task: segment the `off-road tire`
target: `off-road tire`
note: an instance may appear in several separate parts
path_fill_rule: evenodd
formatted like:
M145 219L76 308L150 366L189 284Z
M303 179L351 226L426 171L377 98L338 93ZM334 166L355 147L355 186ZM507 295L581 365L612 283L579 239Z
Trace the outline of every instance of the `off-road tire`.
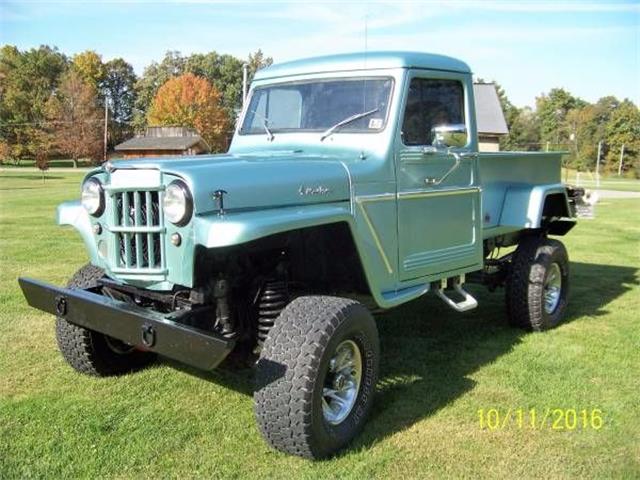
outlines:
M569 263L567 251L562 243L556 240L540 236L531 236L523 239L514 253L506 283L506 304L509 323L513 326L527 330L542 331L555 327L561 320L566 309L569 289ZM560 268L562 283L559 300L554 310L550 313L545 310L544 285L550 268L555 262Z
M348 299L325 296L308 296L298 298L289 304L278 317L265 342L257 365L256 388L254 395L256 418L260 431L269 444L281 451L307 458L319 459L329 456L341 449L354 438L363 426L372 406L375 386L377 380L379 359L379 342L376 324L369 311L359 303ZM339 343L349 339L356 343L362 356L362 379L355 402L348 416L340 424L332 425L325 421L322 410L322 397L325 378L331 356Z
M105 335L79 326L69 322L63 318L57 317L56 322L56 337L59 349L67 363L76 370L82 373L95 376L111 376L125 373L142 368L155 360L155 354L135 350L125 353L118 353L110 346ZM97 280L104 276L103 270L88 263L75 273L66 286L71 289L86 289L97 286ZM120 341L110 340L112 345Z

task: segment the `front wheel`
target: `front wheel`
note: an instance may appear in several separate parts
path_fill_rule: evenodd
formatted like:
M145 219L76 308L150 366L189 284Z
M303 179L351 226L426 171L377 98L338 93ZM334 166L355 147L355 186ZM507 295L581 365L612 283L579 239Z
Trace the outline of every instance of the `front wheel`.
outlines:
M79 372L95 376L106 376L122 374L134 370L140 369L155 360L155 354L148 352L139 351L132 346L103 334L71 323L59 316L56 320L56 337L59 349L67 363ZM86 289L97 286L97 281L104 276L104 270L89 264L76 272L67 285L70 289Z
M561 242L543 237L527 237L521 242L514 254L506 287L506 302L509 321L511 325L529 330L540 331L555 327L561 320L566 310L569 286L569 263L567 251Z
M367 309L357 302L341 298L324 296L299 297L288 305L277 319L266 340L257 365L257 387L254 396L257 422L264 437L273 447L288 453L308 458L322 458L333 454L351 441L363 426L371 408L378 373L379 343L375 321Z

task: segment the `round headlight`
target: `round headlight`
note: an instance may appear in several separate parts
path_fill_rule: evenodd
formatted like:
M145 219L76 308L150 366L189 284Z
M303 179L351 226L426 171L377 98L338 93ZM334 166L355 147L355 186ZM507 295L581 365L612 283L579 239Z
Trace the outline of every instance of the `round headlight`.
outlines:
M167 186L163 198L163 210L166 218L171 222L179 226L187 224L191 217L193 209L193 203L191 195L186 184L180 180L176 180Z
M86 209L88 213L94 216L100 216L104 209L104 194L102 186L99 180L95 178L90 178L82 185L81 202L82 206Z

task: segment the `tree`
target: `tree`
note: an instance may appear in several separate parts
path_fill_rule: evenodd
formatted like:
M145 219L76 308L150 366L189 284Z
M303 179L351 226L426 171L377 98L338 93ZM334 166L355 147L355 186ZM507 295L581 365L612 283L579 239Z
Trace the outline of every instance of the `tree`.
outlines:
M55 145L60 152L70 155L76 168L80 158L87 157L97 160L101 157L102 147L102 116L97 101L95 88L84 82L78 73L73 69L65 74L57 92L51 96L47 106L48 119L55 127L53 132Z
M67 69L68 59L55 48L43 46L22 52L13 46L6 45L0 48L0 117L0 140L6 142L11 151L10 156L18 160L25 156L35 157L40 147L39 141L42 137L38 134L44 120L46 103L59 84L61 75Z
M596 131L598 126L595 120L595 109L593 105L585 105L587 106L571 109L567 114L566 121L569 126L570 124L572 145L570 147L572 152L571 165L579 170L594 170L597 156L597 146L599 139Z
M9 161L12 157L11 152L12 154L11 149L9 145L6 141L0 140L0 164Z
M570 141L571 133L573 133L566 120L566 116L571 109L580 108L586 105L586 102L572 95L562 88L552 88L547 96L544 94L536 98L536 110L540 123L540 133L541 141L549 143L560 149L560 144L568 144Z
M206 79L221 93L221 104L225 111L229 119L234 118L234 112L241 105L242 85L242 66L243 62L239 59L230 55L220 55L214 51L204 55L200 54L195 54L186 59L185 68L185 72L189 72Z
M612 113L609 120L606 125L605 130L607 142L609 148L606 157L606 166L611 172L617 167L621 150L624 144L625 157L624 167L625 171L633 171L636 176L640 178L640 109L628 99L624 99L620 104Z
M221 96L218 90L205 79L192 74L188 73L167 81L159 90L148 112L148 122L152 125L171 125L194 127L214 151L220 151L226 148L226 136L229 126L228 118L221 104Z
M92 50L88 50L73 56L71 67L77 72L84 82L92 86L97 91L99 91L105 78L106 69L101 56Z
M136 84L136 95L133 124L137 130L143 129L146 124L148 111L160 87L169 80L184 73L184 69L185 59L176 51L167 51L163 60L160 63L154 62L144 69L143 75L139 78Z
M194 54L184 58L178 51L168 51L160 63L153 62L145 71L136 84L137 98L135 105L134 126L140 130L145 124L148 110L159 88L170 79L186 73L191 73L207 80L221 93L221 104L227 115L230 123L235 118L242 102L242 60L230 55L220 54L214 51L204 54ZM259 50L248 56L248 77L249 83L258 69L273 63L272 57L265 57L263 51Z
M120 143L130 128L129 124L133 119L134 108L136 99L136 91L135 87L137 79L133 67L121 58L117 58L110 61L105 64L105 74L102 83L102 91L106 95L110 109L110 126L111 140L113 144Z
M249 68L248 66L249 79L252 80L256 72L261 69L269 66L273 64L273 57L265 57L261 49L258 49L256 52L249 54L248 61Z
M509 134L501 139L501 149L506 150L535 151L540 149L540 130L538 116L530 107L525 107L519 110L516 106L515 115L511 115L511 124L509 128Z

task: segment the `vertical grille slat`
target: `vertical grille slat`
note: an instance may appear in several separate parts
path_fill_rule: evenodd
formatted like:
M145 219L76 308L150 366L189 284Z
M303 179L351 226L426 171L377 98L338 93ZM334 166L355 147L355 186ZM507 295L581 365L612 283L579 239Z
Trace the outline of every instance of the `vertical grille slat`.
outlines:
M153 268L156 266L155 259L155 251L154 238L153 234L149 233L147 235L147 246L148 264L149 268ZM152 192L145 192L146 212L146 226L149 227L153 226L153 215Z
M123 233L124 249L124 268L131 268L131 241L130 243L131 235L127 232ZM123 200L123 204L122 208L123 214L123 221L122 226L126 227L131 226L129 220L130 205L129 200L129 192L124 192L122 196Z
M117 191L112 194L114 205L114 226L124 230L114 232L118 253L115 263L118 269L124 269L133 273L140 269L151 270L161 269L164 264L164 243L158 230L164 226L160 212L160 192L156 190L147 190L133 189L129 191Z
M144 267L145 263L143 258L142 239L142 233L135 233L135 265L139 267ZM141 192L133 192L134 208L133 214L134 220L135 227L142 226L141 217L141 202L140 200Z
M158 242L155 246L156 248L159 247L160 254L160 258L164 259L165 257L165 243L160 241L159 236L158 237ZM164 220L163 216L159 214L159 209L157 213L158 224L160 227L164 227ZM158 201L158 206L162 200L162 193L160 192L156 192L156 196Z

